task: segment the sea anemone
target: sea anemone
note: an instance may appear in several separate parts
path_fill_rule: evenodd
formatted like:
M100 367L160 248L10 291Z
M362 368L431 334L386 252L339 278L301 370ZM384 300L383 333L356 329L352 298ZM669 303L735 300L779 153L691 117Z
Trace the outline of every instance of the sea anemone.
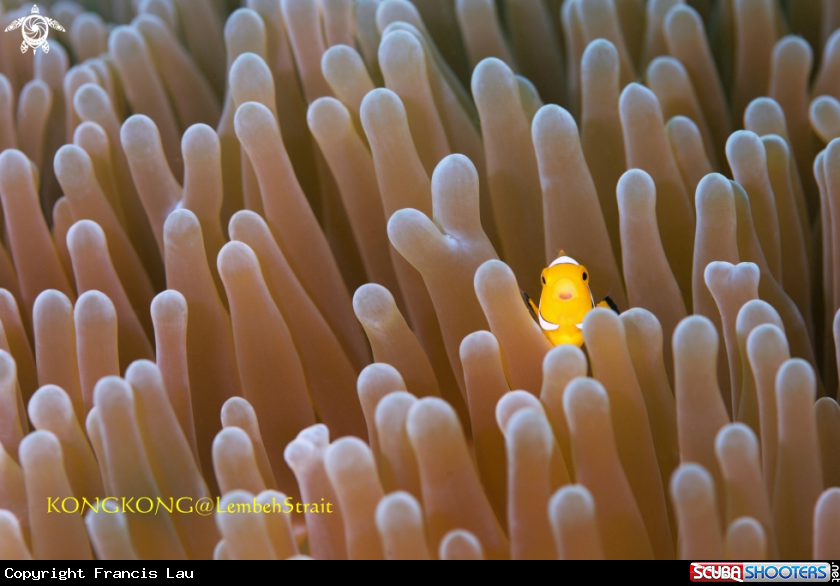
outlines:
M836 403L840 346L840 60L840 19L829 2L761 0L249 0L242 8L220 0L105 0L84 4L61 0L39 10L62 25L43 46L21 54L14 25L0 39L0 200L4 217L0 267L0 559L837 559L840 555L840 406ZM525 300L540 298L540 273L560 252L585 266L593 302L609 297L619 311L595 306L580 323L584 344L552 346ZM4 27L31 13L32 6L5 2Z

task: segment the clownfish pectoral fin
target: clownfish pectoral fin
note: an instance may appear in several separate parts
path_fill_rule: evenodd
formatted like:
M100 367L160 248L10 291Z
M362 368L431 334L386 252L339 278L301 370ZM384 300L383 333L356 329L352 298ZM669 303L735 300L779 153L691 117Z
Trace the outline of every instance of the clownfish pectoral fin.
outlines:
M606 296L603 301L602 301L596 306L611 309L617 314L621 313L619 309L612 299L608 296Z
M530 297L522 290L520 290L520 293L525 305L534 321L538 321L538 315L539 309Z

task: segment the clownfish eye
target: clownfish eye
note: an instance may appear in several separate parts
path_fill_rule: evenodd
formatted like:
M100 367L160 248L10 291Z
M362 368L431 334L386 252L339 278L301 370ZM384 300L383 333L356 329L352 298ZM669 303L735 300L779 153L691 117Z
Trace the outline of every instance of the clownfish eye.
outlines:
M583 272L582 277L583 281L586 281L588 277L587 273L585 272Z

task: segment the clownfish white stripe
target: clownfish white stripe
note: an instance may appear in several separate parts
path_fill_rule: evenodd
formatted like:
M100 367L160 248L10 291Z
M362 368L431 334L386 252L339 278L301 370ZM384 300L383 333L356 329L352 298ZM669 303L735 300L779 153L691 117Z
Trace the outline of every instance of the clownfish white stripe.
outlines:
M549 266L550 267L560 264L566 264L579 265L579 263L572 258L567 256L560 256L552 262Z
M559 325L547 321L542 317L541 313L538 313L539 324L543 330L553 331L558 329Z

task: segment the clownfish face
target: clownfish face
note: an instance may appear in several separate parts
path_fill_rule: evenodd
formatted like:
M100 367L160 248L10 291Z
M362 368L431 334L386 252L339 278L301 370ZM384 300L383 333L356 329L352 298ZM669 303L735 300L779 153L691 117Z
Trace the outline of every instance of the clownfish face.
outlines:
M542 271L541 280L543 285L539 307L539 320L541 328L553 343L571 343L580 346L583 342L581 329L584 318L594 305L589 286L589 275L587 269L569 257L562 255L547 268Z

